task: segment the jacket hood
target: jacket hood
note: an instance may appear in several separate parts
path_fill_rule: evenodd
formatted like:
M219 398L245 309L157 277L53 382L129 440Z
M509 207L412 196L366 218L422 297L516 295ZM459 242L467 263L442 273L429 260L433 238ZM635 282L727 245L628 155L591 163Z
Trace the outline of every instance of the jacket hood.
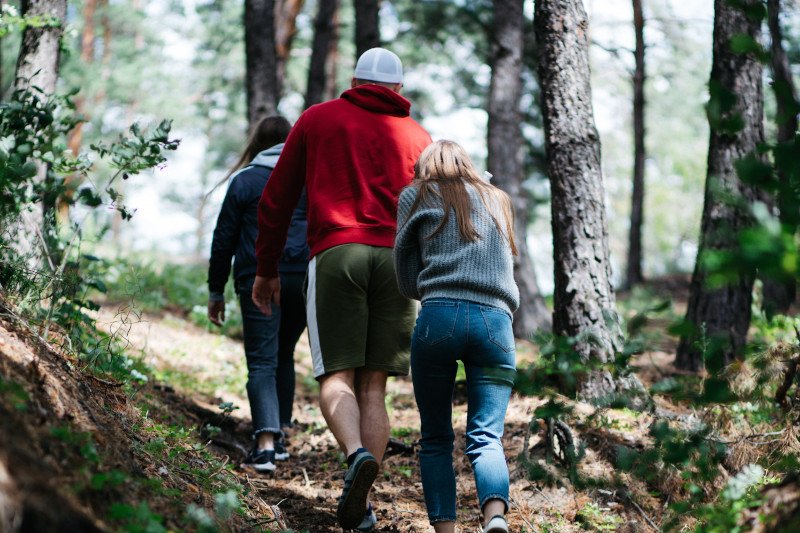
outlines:
M345 91L340 97L364 109L377 113L400 117L408 117L410 111L411 103L399 94L385 87L374 84L365 84Z
M274 169L276 165L284 145L285 144L281 143L264 150L257 154L250 164L251 165L261 166Z

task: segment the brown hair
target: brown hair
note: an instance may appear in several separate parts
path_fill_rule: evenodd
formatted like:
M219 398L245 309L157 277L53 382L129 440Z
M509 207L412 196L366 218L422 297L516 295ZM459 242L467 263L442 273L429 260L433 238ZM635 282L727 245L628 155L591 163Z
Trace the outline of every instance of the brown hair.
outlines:
M464 240L473 242L482 237L474 227L471 216L472 212L471 200L465 184L469 184L475 189L498 229L506 238L513 254L517 255L513 229L514 214L510 198L505 192L492 185L480 176L466 152L459 144L448 140L440 140L429 145L421 154L414 167L415 175L412 185L418 188L418 195L410 210L412 214L421 204L430 205L431 197L437 197L441 200L444 216L438 227L427 238L432 237L443 230L449 220L451 210L454 211L460 235ZM496 215L498 209L504 220L502 226Z
M238 170L248 165L255 157L260 152L278 144L284 143L291 129L291 125L287 119L282 116L277 115L265 117L254 126L249 136L246 147L238 160L225 177L225 181Z
M284 143L291 129L291 125L287 119L282 116L277 115L266 117L262 119L253 127L248 138L246 147L236 162L231 168L222 180L221 179L205 196L211 195L215 190L228 181L234 173L248 165L256 156L260 152L278 144Z

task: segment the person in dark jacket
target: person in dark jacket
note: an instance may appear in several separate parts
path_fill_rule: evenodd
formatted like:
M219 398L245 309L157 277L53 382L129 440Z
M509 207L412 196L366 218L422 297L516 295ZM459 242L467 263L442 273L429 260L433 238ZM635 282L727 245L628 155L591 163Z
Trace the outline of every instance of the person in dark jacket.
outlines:
M309 259L309 251L306 241L306 205L305 192L293 213L287 240L279 265L281 284L280 307L275 307L272 316L261 313L250 298L256 273L255 242L258 234L257 213L259 200L278 159L291 126L284 117L266 117L255 127L245 150L229 175L230 183L214 230L208 278L209 294L208 315L213 324L221 325L225 318L224 288L230 274L232 257L235 286L242 312L245 350L248 368L247 392L251 408L255 445L244 463L258 470L274 470L277 461L289 458L281 431L291 426L295 379L294 348L306 325L305 304L302 292Z

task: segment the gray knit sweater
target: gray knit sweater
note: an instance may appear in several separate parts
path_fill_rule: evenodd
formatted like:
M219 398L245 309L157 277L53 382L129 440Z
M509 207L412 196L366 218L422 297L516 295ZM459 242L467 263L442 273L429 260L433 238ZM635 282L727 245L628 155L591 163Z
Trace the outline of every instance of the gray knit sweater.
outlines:
M419 190L413 185L402 190L398 204L397 234L394 251L394 260L400 292L407 297L423 301L433 298L461 299L502 308L512 313L519 307L519 292L513 276L513 262L511 250L506 238L498 229L476 191L467 184L472 204L472 221L481 238L473 242L465 241L460 235L455 213L451 212L448 222L444 228L432 238L428 238L439 225L445 213L438 198L431 199L436 205L419 205L414 213L410 215L411 208ZM499 211L494 215L502 220Z

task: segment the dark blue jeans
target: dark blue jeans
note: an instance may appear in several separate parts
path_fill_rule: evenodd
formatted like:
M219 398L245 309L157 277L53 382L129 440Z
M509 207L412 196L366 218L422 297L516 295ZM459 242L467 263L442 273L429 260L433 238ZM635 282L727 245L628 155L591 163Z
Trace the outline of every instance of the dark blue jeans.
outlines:
M251 300L252 281L240 284L240 301L243 323L244 345L248 371L247 391L250 404L254 435L264 432L279 433L282 427L291 426L292 411L295 383L295 376L293 355L296 343L305 328L305 308L302 292L305 273L281 274L281 307L272 306L272 316L265 316Z
M278 334L281 314L279 306L272 305L272 316L265 316L253 303L250 294L241 293L239 296L243 322L244 346L248 369L247 392L250 405L254 437L263 432L280 433L279 408L276 381L278 362Z
M295 389L295 376L294 357L295 347L306 326L306 315L304 289L306 272L280 273L281 283L281 315L278 344L278 364L276 377L279 408L280 427L292 427L292 414Z
M419 458L426 506L431 523L456 520L456 487L452 459L454 436L452 424L452 399L458 360L462 361L466 370L468 405L466 436L466 453L473 468L480 508L490 499L500 499L508 505L509 475L501 440L504 428L504 420L515 375L515 349L511 315L502 309L461 300L435 299L423 302L413 335L411 351L411 368L415 394L421 418L421 447Z

